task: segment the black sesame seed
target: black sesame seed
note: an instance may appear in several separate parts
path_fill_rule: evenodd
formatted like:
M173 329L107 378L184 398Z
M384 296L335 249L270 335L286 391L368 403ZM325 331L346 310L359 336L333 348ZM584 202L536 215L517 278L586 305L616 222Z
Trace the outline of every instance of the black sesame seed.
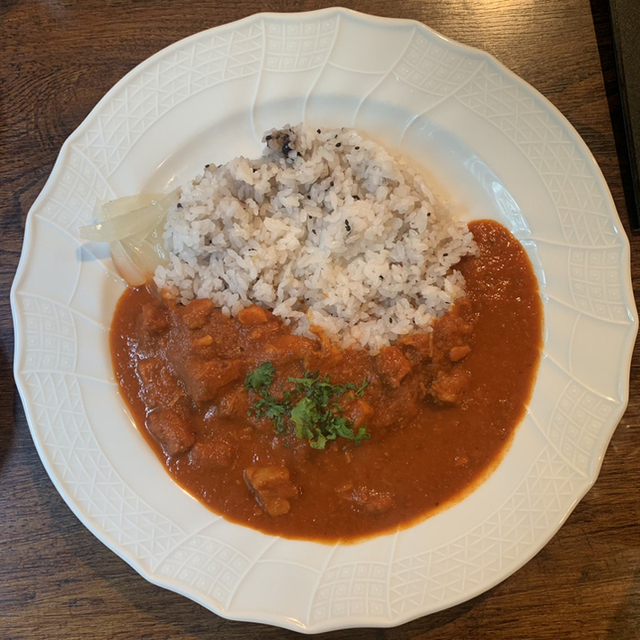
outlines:
M289 134L285 134L283 140L282 152L286 158L292 150L289 143L290 143L290 136Z
M182 204L181 203L177 203L177 208L181 208L179 209L183 208Z
M393 319L391 318L389 318L389 323L393 323Z
M272 139L272 136L271 135L267 135L265 138L266 141L268 141Z
M341 144L343 144L339 142L335 144L336 148L341 147Z
M379 275L379 279L382 280L384 280L384 277L381 275Z
M334 182L332 182L334 181L330 182L330 186L333 187L334 187Z
M358 195L354 195L353 198L355 200L360 200L359 196Z
M347 232L350 232L351 230L350 225L348 219L345 219L345 227Z
M311 200L311 196L309 195L306 196L308 200Z
M317 129L317 133L320 134L321 134L321 129Z
M427 217L430 217L431 216L431 212L428 212L427 215Z
M450 254L447 253L443 253L443 257L446 257Z
M355 146L355 150L359 150L360 148L360 146Z
M205 164L205 169L209 167L211 165L209 164Z
M314 235L317 235L317 233L315 229L313 229L312 232Z

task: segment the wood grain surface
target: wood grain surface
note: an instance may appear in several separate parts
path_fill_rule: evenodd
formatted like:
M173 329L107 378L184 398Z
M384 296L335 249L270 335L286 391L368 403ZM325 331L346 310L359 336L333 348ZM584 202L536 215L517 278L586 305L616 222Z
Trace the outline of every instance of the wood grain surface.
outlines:
M226 621L183 597L148 583L85 529L61 499L40 463L12 377L13 331L8 294L19 258L27 213L46 181L62 144L112 85L145 58L179 39L206 28L233 21L259 11L300 11L332 5L308 0L258 3L248 0L0 0L0 285L3 293L0 310L0 639L114 639L293 638L297 634L268 626ZM481 596L456 607L392 629L360 629L327 633L322 638L382 639L591 639L630 640L640 638L640 382L637 352L631 366L631 403L611 441L598 481L543 550L514 575ZM611 57L605 28L606 6L599 0L431 0L382 1L362 0L344 3L349 8L382 16L417 19L460 42L488 51L546 96L572 123L589 146L604 173L625 226L626 209L606 91L611 85ZM640 283L640 236L631 236L634 290Z

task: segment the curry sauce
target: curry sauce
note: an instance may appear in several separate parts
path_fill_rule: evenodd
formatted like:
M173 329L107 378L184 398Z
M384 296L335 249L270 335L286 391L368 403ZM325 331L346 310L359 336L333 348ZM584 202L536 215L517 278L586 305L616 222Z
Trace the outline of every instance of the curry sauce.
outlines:
M183 306L163 298L153 287L128 288L118 303L111 329L111 348L116 375L135 422L172 477L205 505L229 520L275 535L326 542L351 541L409 526L468 493L495 467L507 449L531 395L539 362L542 337L542 309L535 273L521 245L505 228L493 221L476 221L469 225L479 249L476 255L463 258L458 267L466 279L466 295L428 331L406 335L374 355L359 349L338 350L319 331L316 337L298 336L266 309L250 306L231 320L204 299ZM300 378L326 380L341 390L331 410L355 433L366 433L366 437L330 439L320 447L298 437L288 416L276 427L273 418L257 409L261 395L247 383L247 376L270 362L270 399L290 398Z

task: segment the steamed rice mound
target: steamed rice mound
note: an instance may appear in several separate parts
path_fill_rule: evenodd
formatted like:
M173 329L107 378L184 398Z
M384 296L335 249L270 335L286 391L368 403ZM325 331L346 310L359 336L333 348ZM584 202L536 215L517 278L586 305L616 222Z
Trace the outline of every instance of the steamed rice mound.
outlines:
M168 265L156 269L155 282L184 304L197 297L209 298L229 316L254 303L265 307L294 327L295 333L308 334L310 326L320 326L331 340L342 347L361 346L375 352L401 336L418 329L427 330L433 319L447 312L455 300L464 295L464 278L453 268L464 255L475 252L475 245L466 224L452 218L447 208L437 203L423 178L405 162L393 156L383 147L350 129L319 129L301 125L266 132L266 150L258 160L239 157L219 167L209 166L193 183L184 185L179 203L169 211L164 239L171 258Z

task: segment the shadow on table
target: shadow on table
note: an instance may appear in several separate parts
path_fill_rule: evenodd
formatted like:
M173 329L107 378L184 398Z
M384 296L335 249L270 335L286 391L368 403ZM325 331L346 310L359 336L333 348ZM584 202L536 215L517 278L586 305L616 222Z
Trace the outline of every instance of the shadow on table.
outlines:
M636 202L633 186L633 178L632 169L629 159L629 142L626 137L624 115L618 80L609 6L609 0L590 0L592 14L606 93L618 159L619 167L630 224L634 233L639 233L640 202Z
M16 390L12 371L11 360L7 356L2 348L0 348L0 459L0 472L1 472L15 437L15 430L13 405L16 397Z
M635 570L633 582L629 587L629 593L627 597L616 612L613 618L605 640L637 640L640 636L640 620L637 613L640 609L640 563Z
M18 5L18 0L4 0L0 5L0 16L7 15Z

